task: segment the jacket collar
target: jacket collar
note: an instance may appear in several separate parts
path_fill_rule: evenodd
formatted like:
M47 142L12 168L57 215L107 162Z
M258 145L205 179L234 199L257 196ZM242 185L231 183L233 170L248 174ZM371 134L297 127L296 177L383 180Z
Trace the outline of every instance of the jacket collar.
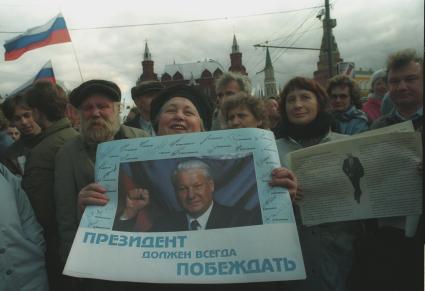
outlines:
M71 124L68 118L65 117L61 119L54 122L53 122L51 126L44 130L44 136L46 137L64 129L69 128L71 128Z

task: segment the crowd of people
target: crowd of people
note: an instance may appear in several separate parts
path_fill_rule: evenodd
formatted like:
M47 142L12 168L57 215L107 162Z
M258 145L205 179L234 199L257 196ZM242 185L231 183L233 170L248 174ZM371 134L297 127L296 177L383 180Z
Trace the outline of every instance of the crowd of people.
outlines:
M287 188L293 205L307 276L305 280L282 282L254 283L250 286L270 290L346 291L369 290L422 290L422 216L413 238L404 235L404 217L335 222L311 226L303 226L297 203L303 199L304 194L296 176L287 166L286 154L299 149L346 138L350 135L411 120L416 131L423 132L423 60L414 50L406 49L388 55L387 68L378 70L371 76L370 94L362 105L359 87L350 76L338 75L329 80L326 89L313 79L297 76L287 82L279 96L262 99L252 95L251 82L247 76L230 72L223 73L216 81L216 103L195 87L182 85L166 88L158 81L139 82L130 91L136 107L122 124L120 118L121 90L113 81L95 79L84 82L67 94L59 85L42 81L34 83L27 91L7 98L1 105L3 115L0 142L0 180L2 192L0 196L0 227L2 234L0 241L0 290L132 290L170 288L175 285L131 283L66 277L62 272L78 228L79 222L87 205L107 205L110 199L106 188L95 181L94 172L97 146L101 143L114 140L242 128L259 128L273 131L282 165L270 173L270 186ZM182 163L177 166L173 179L177 199L185 214L171 213L173 220L163 223L164 214L147 188L130 187L117 216L120 227L140 231L161 231L217 228L261 224L260 205L251 212L213 203L214 182L207 164L196 160ZM249 223L236 221L233 214L242 213L249 218ZM219 287L206 285L191 285L184 288L214 289ZM422 175L422 163L416 166L418 175ZM192 203L192 196L200 197L200 202ZM237 284L225 288L243 288Z

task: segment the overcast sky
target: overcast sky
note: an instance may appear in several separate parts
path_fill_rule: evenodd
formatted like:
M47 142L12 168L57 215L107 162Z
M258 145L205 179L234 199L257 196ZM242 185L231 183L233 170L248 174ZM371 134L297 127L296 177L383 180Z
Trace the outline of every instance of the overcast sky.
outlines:
M78 57L83 80L98 78L112 80L121 87L125 102L131 102L129 91L142 72L141 63L146 39L155 63L155 71L160 77L166 64L195 62L210 59L218 60L227 70L229 66L233 33L237 36L244 63L256 89L263 86L264 74L256 74L265 67L265 48L253 48L253 44L264 44L267 40L269 45L306 47L319 48L322 36L322 24L316 16L325 0L309 0L289 1L277 0L243 1L216 0L212 1L167 0L155 1L138 1L70 0L54 1L18 0L10 1L0 0L0 40L1 44L19 34L6 32L20 32L43 24L60 12L64 15L73 43L58 44L27 52L17 60L4 62L4 46L0 48L2 56L0 63L0 95L7 94L35 75L35 73L51 58L57 80L70 90L82 82L76 61ZM336 0L332 1L331 17L338 21L334 31L342 59L355 62L356 68L374 69L383 68L387 54L400 49L410 47L416 49L422 56L424 47L424 0ZM311 77L318 61L318 51L270 49L277 83L280 88L290 78L297 75ZM184 21L211 20L176 24L142 25ZM89 28L126 25L130 27L94 29Z

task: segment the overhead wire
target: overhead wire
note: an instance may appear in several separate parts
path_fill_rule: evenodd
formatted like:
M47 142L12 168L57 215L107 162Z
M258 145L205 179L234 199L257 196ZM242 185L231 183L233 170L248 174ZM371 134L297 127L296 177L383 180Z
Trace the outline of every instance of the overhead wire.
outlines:
M310 29L314 24L314 23L309 27L310 28L306 30L293 42L288 46L293 46L298 40L308 32L312 30L313 29ZM277 61L288 49L284 49L281 54L282 55L277 56L273 62ZM331 8L332 8L338 0L335 0L330 3ZM284 73L280 71L276 70L273 70L279 74L285 75L289 73ZM322 27L319 28L322 29ZM293 73L292 71L291 74Z
M151 26L172 25L192 23L209 22L220 21L232 19L240 19L254 17L283 14L294 13L309 10L313 10L324 7L322 5L313 6L297 9L267 12L236 16L229 16L209 18L197 19L193 19L177 21L161 22L143 23L137 24L115 25L103 26L91 27L87 27L67 28L71 31L92 30L110 29L127 28L136 27ZM291 34L286 37L286 39L290 40L290 36L296 34L298 30L302 27L307 20L306 18L303 23L294 30ZM17 33L24 33L24 31L0 31L0 34L4 34L8 33L12 34ZM264 58L261 58L260 62L264 62ZM273 34L273 36L277 34L277 32ZM258 67L258 64L255 66Z
M288 35L287 36L285 39L279 42L278 43L279 46L285 44L285 43L290 41L293 35L297 33L300 28L317 12L315 11L313 11L313 13L308 14L306 18ZM259 71L257 74L263 70L259 70L259 65L262 63L264 63L264 58L260 58L259 60L254 67L254 71ZM265 41L262 43L268 44L269 42L270 41ZM276 56L274 59L276 60ZM272 59L272 63L274 62ZM279 54L279 56L278 59L280 56Z
M269 40L267 43L266 42L262 42L264 43L267 45L268 43L284 38L288 38L291 36L296 35L300 35L302 36L298 38L297 41L304 35L309 32L316 30L322 30L322 27L318 27L310 29L314 24L314 23L309 27L310 28L303 31L289 34L278 38ZM265 56L258 56L256 59L258 60L256 64L255 68L258 68L258 65L265 62L264 57ZM249 62L246 62L247 65L246 66L248 67ZM279 57L274 61L276 61L281 57ZM251 58L250 60L252 60ZM276 70L275 71L276 73Z
M281 27L286 27L287 25L291 20L291 19L292 18L288 17L284 19L286 20L286 21L280 25L278 30L268 36L267 39L269 39L274 38L277 34L281 33ZM263 60L263 59L256 55L256 57L252 58L244 58L245 63L248 68L251 64L255 63L257 64L253 67L257 67L260 60L260 59Z
M262 55L261 57L257 54L253 55L253 57L248 57L248 55L244 53L244 60L246 68L251 66L251 63L257 72L260 65L260 64L264 63L264 58ZM324 6L322 5L318 5L314 6L301 9L292 10L289 12L299 12L307 10L316 10L317 8L321 8ZM268 37L266 38L271 39L273 39L274 41L275 37L274 36L281 32L281 28L273 33ZM293 20L290 18L286 18L286 19L285 23L280 25L280 27L284 27L288 26L286 24Z
M158 22L135 24L118 25L102 26L93 27L71 28L67 29L71 31L88 30L110 29L136 27L151 26L171 25L191 23L206 22L226 20L233 19L239 19L253 17L291 13L323 7L323 5L315 6L297 9L278 11L259 13L246 15L234 16L229 16L209 18L199 19L195 19L176 21L162 22ZM22 33L25 31L0 31L0 33Z
M268 40L269 43L275 41L280 40L278 39L286 38L293 35L303 34L309 32L313 31L314 30L323 29L320 27L316 28L307 30L302 30L304 31L289 34L275 39L272 39Z
M309 15L308 16L305 20L295 31L292 35L292 36L296 35L297 31L301 29L302 26L309 20L311 20L311 17L317 12L313 11L313 13ZM288 51L288 49L283 49L272 59L272 63L277 61L282 55ZM294 45L301 37L305 35L305 34L315 23L313 22L306 31L306 32L302 34L297 38L289 44L290 47ZM291 41L291 37L288 41L289 42Z

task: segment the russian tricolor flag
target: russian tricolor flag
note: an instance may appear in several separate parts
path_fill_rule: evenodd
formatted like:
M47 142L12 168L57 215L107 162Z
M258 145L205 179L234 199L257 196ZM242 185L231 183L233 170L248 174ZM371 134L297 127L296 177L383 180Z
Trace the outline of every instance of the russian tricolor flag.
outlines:
M28 89L32 84L38 81L43 80L49 81L53 83L56 83L56 81L51 61L49 60L38 72L35 76L29 80L9 94L9 96L13 96Z
M70 42L71 40L69 33L67 29L65 21L61 13L55 17L45 24L28 30L24 33L16 37L5 42L4 46L5 48L5 60L7 61L14 60L18 58L26 52L35 49L49 45L59 43Z
M53 83L56 83L55 75L54 74L52 64L50 60L41 68L41 69L37 74L35 77L33 82L35 82L41 80L49 81Z

